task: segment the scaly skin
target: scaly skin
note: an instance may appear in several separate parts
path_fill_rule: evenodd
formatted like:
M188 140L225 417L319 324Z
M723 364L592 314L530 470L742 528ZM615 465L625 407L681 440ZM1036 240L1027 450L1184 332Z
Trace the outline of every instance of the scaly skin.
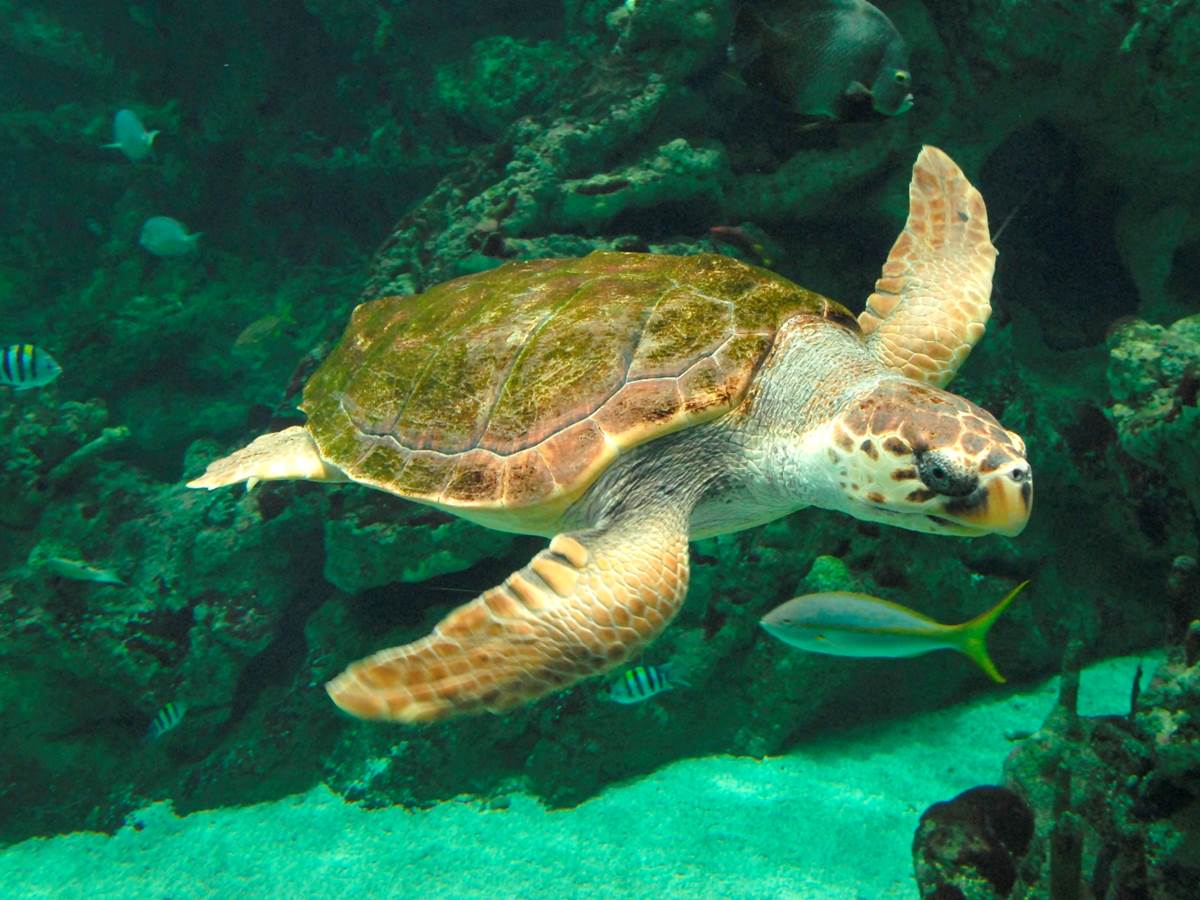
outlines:
M664 629L681 607L689 583L686 519L679 504L632 510L599 528L559 535L524 568L443 619L427 637L406 645L386 650L351 665L326 686L331 698L346 711L363 718L426 722L478 711L500 712L566 687L584 677L613 668L637 653Z

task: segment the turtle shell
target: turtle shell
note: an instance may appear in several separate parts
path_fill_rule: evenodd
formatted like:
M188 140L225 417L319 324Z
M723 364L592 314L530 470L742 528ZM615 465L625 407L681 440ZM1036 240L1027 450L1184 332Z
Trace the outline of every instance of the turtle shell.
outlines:
M440 284L419 295L386 297L357 306L342 340L306 385L302 407L321 454L354 480L510 531L552 532L554 519L622 452L668 433L716 418L738 405L770 350L780 323L799 313L822 317L857 330L853 316L844 307L768 271L719 255L676 256L598 251L584 258L516 262Z

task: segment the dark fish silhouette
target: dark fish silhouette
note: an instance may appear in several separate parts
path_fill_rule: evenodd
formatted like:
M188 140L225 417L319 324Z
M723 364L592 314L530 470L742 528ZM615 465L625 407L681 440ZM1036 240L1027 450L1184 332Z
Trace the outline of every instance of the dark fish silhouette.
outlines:
M739 13L730 55L749 85L769 91L796 113L841 119L856 118L865 106L886 117L904 114L913 104L907 45L887 15L866 0L794 0L761 8L747 5Z

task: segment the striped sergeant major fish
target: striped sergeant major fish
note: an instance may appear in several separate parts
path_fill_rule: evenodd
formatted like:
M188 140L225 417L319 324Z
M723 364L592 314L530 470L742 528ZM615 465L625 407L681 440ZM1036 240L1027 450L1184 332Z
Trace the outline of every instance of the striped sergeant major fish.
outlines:
M46 352L31 344L14 344L5 348L0 355L0 384L10 385L18 392L44 386L55 380L62 372L61 366Z
M670 663L654 666L639 666L627 671L608 687L601 698L620 704L632 704L639 703L679 686L690 686L687 682L677 677L672 677Z
M184 702L171 701L162 707L156 714L151 722L146 734L146 740L153 741L158 739L178 726L182 721L187 711L187 706Z

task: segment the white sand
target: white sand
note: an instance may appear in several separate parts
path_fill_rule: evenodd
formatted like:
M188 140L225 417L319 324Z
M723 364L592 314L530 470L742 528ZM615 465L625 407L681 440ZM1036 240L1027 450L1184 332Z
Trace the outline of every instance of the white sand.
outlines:
M164 802L130 816L143 830L126 827L112 837L87 832L27 841L0 852L0 896L7 898L221 898L544 897L548 898L645 897L871 899L916 897L909 846L920 815L927 806L975 785L998 781L1003 760L1013 747L1005 732L1036 729L1053 703L1056 679L1023 693L990 694L969 704L830 737L766 761L721 756L681 761L566 811L547 811L529 796L514 795L508 809L485 811L473 802L448 802L428 811L360 810L320 786L305 794L251 807L221 809L178 818ZM1136 658L1105 661L1084 673L1080 712L1088 714L1126 712Z

